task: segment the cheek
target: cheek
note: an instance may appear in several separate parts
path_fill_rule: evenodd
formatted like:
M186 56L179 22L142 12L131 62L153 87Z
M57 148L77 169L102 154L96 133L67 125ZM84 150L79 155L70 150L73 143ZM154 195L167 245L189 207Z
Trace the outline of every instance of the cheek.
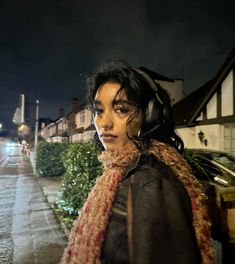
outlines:
M128 131L130 135L137 135L141 127L143 120L142 115L140 115L133 120L132 121L129 125Z
M137 135L139 131L141 126L141 121L140 123L137 119L136 121L132 121L128 126L127 131L128 131L128 135L132 136L133 135Z

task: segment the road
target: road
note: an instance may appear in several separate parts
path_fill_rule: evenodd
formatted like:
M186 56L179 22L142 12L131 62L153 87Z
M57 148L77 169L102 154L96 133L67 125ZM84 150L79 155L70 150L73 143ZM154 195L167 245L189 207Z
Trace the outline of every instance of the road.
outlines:
M58 264L67 242L65 234L56 220L49 204L36 177L33 174L31 165L23 159L20 148L16 146L7 147L6 142L0 138L0 246L0 264Z

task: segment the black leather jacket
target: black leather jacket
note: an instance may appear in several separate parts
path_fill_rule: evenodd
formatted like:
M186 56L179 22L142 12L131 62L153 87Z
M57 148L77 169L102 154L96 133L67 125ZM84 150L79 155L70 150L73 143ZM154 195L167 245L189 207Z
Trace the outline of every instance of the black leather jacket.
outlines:
M173 173L171 169L152 155L146 154L141 154L137 162L128 169L122 183L120 184L116 199L114 203L102 250L101 263L128 263L127 219L127 205L128 179L132 174L134 181L132 186L133 198L133 240L134 264L166 264L170 263L183 264L192 264L201 263L200 253L198 248L194 230L192 223L192 213L190 200L185 188Z

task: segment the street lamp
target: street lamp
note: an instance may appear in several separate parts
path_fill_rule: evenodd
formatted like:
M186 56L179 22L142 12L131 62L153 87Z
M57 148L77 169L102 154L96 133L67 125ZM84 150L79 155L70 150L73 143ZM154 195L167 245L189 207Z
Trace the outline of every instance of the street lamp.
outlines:
M39 100L36 100L36 109L35 124L35 132L34 147L34 164L33 169L35 176L36 174L36 159L37 151L38 135L38 130L39 114Z
M1 122L0 124L0 129L2 129L2 125L3 126Z

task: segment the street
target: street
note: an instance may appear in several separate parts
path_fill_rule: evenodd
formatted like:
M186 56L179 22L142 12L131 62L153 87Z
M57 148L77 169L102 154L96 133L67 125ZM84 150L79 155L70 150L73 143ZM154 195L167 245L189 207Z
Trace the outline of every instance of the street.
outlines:
M0 264L55 264L59 262L67 242L65 234L56 220L49 204L35 175L33 175L32 168L29 162L24 160L21 154L21 148L17 146L7 146L5 141L0 139L0 246Z

